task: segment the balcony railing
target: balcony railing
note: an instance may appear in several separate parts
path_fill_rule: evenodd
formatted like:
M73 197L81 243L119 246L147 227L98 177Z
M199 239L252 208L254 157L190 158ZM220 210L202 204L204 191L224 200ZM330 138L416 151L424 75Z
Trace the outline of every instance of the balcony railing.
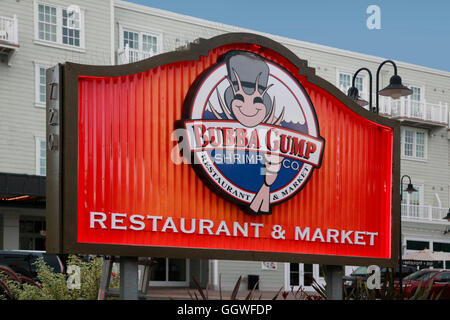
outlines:
M450 128L450 111L448 104L438 103L440 104L435 104L424 101L415 101L410 99L402 98L396 100L383 96L379 96L379 113L382 115L398 119L406 120L412 122L428 123L432 126L442 126ZM359 93L363 100L369 101L369 95L364 92ZM373 106L376 107L376 98L373 94L372 102ZM347 94L347 90L340 85L340 90ZM368 110L368 106L363 107Z
M18 22L17 17L15 14L12 18L8 17L0 16L0 46L7 45L18 46L19 43L18 38Z
M425 222L430 222L446 224L449 223L443 219L446 216L449 209L447 208L443 208L424 205L419 205L401 204L401 211L402 219L408 219L420 221Z
M379 111L380 114L389 116L394 118L405 119L412 121L416 120L422 122L433 123L444 127L449 125L449 111L448 104L438 103L440 104L435 104L424 101L416 101L403 98L394 100L388 97L380 96Z
M151 51L148 52L144 51L140 51L135 49L129 48L128 44L126 44L125 48L119 50L118 53L118 64L123 64L136 62L150 57L156 54L155 52Z

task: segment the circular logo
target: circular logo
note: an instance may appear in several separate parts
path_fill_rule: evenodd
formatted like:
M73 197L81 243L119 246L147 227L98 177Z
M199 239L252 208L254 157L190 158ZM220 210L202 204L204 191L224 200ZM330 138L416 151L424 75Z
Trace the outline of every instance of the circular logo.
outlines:
M238 203L248 212L255 214L271 214L271 207L293 197L306 184L314 169L320 167L325 142L320 136L318 122L314 108L306 92L297 79L284 68L273 62L251 52L234 50L227 53L197 81L187 104L189 108L188 119L183 120L188 150L194 154L194 165L197 173L215 190L228 199Z

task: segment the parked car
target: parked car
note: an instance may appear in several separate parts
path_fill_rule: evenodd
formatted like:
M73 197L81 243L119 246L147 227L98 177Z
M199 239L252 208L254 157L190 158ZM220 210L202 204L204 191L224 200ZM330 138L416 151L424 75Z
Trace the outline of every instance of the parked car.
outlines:
M419 285L423 288L428 288L432 281L431 287L430 296L437 296L440 292L440 299L450 299L450 270L446 269L423 269L412 274L402 279L404 298L411 298L415 293ZM398 284L395 288L399 288Z
M367 279L369 275L367 273L367 267L363 266L353 271L350 275L343 277L345 289L352 290L357 284L359 280L363 284ZM408 266L404 265L402 268L402 276L409 275L417 271L417 267ZM381 283L383 283L386 275L386 268L384 267L379 271L381 272L380 279ZM400 271L398 267L396 267L394 275L394 281L400 279Z
M6 251L2 250L4 251L0 251L0 264L9 267L16 273L35 280L37 275L36 267L33 263L39 258L43 258L44 262L50 266L54 271L56 273L64 273L64 267L62 262L58 255L54 254L48 254L44 251L25 251L21 250L13 251Z
M10 281L14 281L18 284L26 284L35 286L39 288L43 288L39 283L28 277L16 273L10 268L4 265L0 265L0 299L12 300L15 298L13 293L10 287Z

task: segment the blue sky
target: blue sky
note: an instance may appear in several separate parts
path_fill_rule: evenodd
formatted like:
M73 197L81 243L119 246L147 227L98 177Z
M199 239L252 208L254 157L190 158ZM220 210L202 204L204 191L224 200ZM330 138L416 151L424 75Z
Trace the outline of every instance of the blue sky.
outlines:
M274 1L232 0L221 1L207 0L126 0L128 1L195 17L310 42L420 65L443 70L450 71L450 1L446 0L345 0L278 0ZM369 30L366 25L366 21L369 16L366 12L368 5L378 5L381 11L381 30Z

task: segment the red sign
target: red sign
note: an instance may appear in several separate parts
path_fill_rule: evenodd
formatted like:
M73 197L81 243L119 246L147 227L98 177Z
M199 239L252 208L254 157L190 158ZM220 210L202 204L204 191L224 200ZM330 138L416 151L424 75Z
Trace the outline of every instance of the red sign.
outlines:
M274 261L303 261L348 264L360 264L374 261L394 265L396 245L392 240L397 227L395 214L399 202L394 178L398 173L398 153L393 152L398 143L398 124L359 107L332 85L314 75L314 71L287 49L269 39L249 34L232 34L201 41L190 50L165 54L129 65L110 67L81 66L67 63L65 67L65 99L74 94L74 101L65 100L66 120L65 135L73 129L72 137L64 136L64 149L67 154L64 177L72 176L76 183L65 198L77 201L63 206L64 230L72 230L63 242L64 251L89 251L125 255L152 255L165 252L170 256L182 256Z

